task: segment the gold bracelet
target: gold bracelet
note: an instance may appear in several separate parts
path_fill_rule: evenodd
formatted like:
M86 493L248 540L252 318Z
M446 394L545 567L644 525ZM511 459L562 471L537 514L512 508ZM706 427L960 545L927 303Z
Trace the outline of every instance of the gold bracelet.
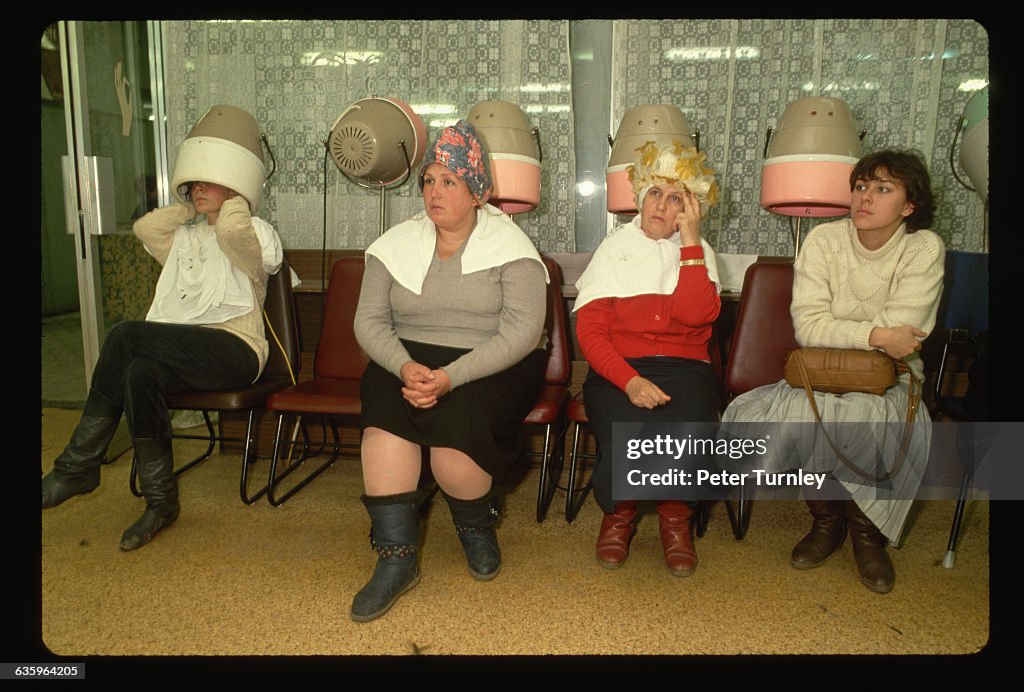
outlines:
M705 261L704 258L681 260L680 259L679 266L700 266L705 265Z

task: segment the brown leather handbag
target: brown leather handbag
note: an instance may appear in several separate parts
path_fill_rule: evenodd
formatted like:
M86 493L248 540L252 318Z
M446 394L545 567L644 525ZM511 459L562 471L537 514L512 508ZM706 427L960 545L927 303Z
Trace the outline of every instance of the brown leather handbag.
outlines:
M906 365L901 361L896 361L882 351L872 350L828 348L801 348L789 352L786 357L784 372L785 379L792 387L802 387L809 382L811 389L822 392L839 393L860 392L883 395L887 389L895 384L900 370L906 370Z
M820 348L802 348L788 352L783 375L790 386L804 389L817 422L825 438L841 462L861 477L869 481L882 482L897 474L905 459L921 394L921 384L902 360L895 360L883 352L872 350ZM868 473L846 457L833 442L822 422L813 391L841 394L855 392L883 395L888 388L894 385L902 372L910 372L911 376L907 416L896 460L891 470L880 476Z

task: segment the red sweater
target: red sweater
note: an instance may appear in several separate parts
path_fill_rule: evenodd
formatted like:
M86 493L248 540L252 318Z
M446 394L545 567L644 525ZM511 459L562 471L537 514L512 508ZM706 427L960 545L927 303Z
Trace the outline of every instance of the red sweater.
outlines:
M709 279L706 265L679 266L679 278L674 292L668 295L648 294L625 298L599 298L588 303L577 312L577 337L584 356L592 369L624 391L627 383L638 374L624 359L658 355L670 356L709 361L708 348L713 323L719 314L721 303L714 283ZM704 258L703 247L698 246L681 247L681 260Z

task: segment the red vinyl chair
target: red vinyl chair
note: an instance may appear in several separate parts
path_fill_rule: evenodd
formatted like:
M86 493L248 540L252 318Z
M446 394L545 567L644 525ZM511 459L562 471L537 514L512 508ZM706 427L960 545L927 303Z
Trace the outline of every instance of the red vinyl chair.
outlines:
M537 521L543 523L558 485L564 462L565 405L569 397L569 383L571 375L566 311L562 291L562 274L559 265L549 257L542 255L550 280L547 289L547 313L545 325L549 341L549 354L545 374L545 383L537 402L524 420L524 425L542 425L546 429L543 450L540 454L541 463L536 512Z
M301 365L300 339L293 300L290 265L285 257L278 273L269 277L264 307L266 334L270 349L267 363L259 379L253 384L236 389L213 391L185 391L167 397L168 408L174 410L202 410L208 435L174 434L175 439L201 439L209 441L206 450L197 457L175 469L176 477L211 457L218 441L244 443L240 484L240 497L245 504L251 504L267 493L267 485L252 494L248 490L250 468L256 457L253 444L256 412L262 409L269 395L293 384L297 379ZM223 437L216 432L209 415L210 411L243 411L247 413L247 425L244 439ZM135 496L142 496L137 484L137 462L133 455L130 477L130 489Z
M266 408L278 414L276 433L268 483L267 498L271 505L278 506L294 495L333 464L345 449L358 451L358 445L342 444L337 421L356 418L361 414L360 379L369 359L355 340L353 325L366 261L361 255L340 258L333 265L327 291L323 323L315 357L313 378L274 393L267 401ZM322 425L321 443L314 451L304 422L299 426L302 432L301 453L298 459L279 472L280 457L286 448L291 453L299 443L294 440L282 441L285 418L290 415L319 417ZM311 458L320 455L326 445L328 424L332 433L331 457L279 495L280 483Z
M737 396L758 387L783 380L785 356L788 352L799 347L795 339L790 307L792 297L793 271L792 260L760 260L749 266L746 272L735 327L727 360L724 379L727 403ZM741 485L735 511L731 502L725 501L735 538L739 540L744 537L749 526L750 501L746 497L745 486Z

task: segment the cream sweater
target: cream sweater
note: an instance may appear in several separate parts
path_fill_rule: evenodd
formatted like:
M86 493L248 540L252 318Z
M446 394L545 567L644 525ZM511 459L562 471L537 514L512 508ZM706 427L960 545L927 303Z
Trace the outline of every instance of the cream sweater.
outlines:
M820 225L810 232L796 261L791 312L797 341L801 346L870 349L869 338L872 328L912 325L929 334L934 327L942 289L945 250L942 240L931 230L921 230L908 235L902 226L884 246L874 251L863 248L850 218ZM923 366L916 352L905 360L919 377L923 377Z
M282 262L282 252L276 230L269 236L272 247L263 248L252 225L266 222L251 216L245 200L239 196L224 203L215 230L219 247L232 263L243 271L250 280L257 307L247 314L216 324L206 324L201 326L222 329L236 335L248 344L257 354L261 373L267 361L269 349L264 330L262 307L266 297L269 274L277 272ZM150 211L134 223L133 230L148 251L162 266L166 264L176 232L189 232L189 227L184 224L196 214L191 205L177 203Z

